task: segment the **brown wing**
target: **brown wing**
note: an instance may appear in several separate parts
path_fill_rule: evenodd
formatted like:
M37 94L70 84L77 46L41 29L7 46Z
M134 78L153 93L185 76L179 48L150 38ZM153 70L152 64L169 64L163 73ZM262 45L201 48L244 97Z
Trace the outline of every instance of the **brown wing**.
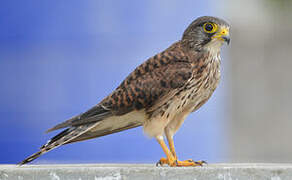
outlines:
M156 55L148 60L138 67L122 82L118 88L97 105L92 108L88 111L70 119L48 130L47 132L62 128L81 125L100 121L108 117L116 115L119 116L127 113L133 110L148 109L155 104L162 101L167 95L171 94L173 90L183 86L187 80L191 77L191 64L187 55L175 44L165 51Z
M191 67L189 63L185 61L174 61L172 62L166 63L161 66L157 66L157 68L150 69L146 72L142 65L137 69L109 96L100 103L100 106L106 107L107 109L111 109L112 116L100 121L101 123L96 127L94 131L89 131L66 143L70 143L84 140L98 137L110 134L137 127L142 125L142 122L138 121L136 116L132 119L124 118L120 121L112 120L116 117L121 117L135 110L145 109L148 115L152 114L152 108L158 107L166 102L177 92L176 90L183 86L190 77L191 75ZM139 73L139 77L134 74L138 72L138 69L145 74ZM176 60L170 58L169 61ZM90 121L87 119L86 124ZM111 120L114 124L110 124Z
M122 115L129 112L133 110L148 109L152 107L156 103L161 101L163 97L167 96L169 94L174 90L183 86L187 80L191 77L191 66L189 62L176 59L173 57L168 59L167 63L162 65L160 64L156 66L150 63L155 63L159 61L149 61L145 64L141 66L132 73L115 91L102 102L106 106L111 106L111 107L115 115ZM164 58L163 53L160 58ZM139 74L144 71L144 74Z
M175 93L177 89L183 86L191 76L192 67L186 55L178 48L172 47L148 60L137 68L124 80L118 88L101 102L86 112L72 118L48 130L48 132L62 128L69 127L53 137L48 143L41 147L40 151L32 155L19 164L24 164L30 162L45 153L64 144L80 141L118 132L128 129L140 126L142 122L138 122L134 119L125 119L127 122L118 123L114 121L115 124L109 123L114 118L128 113L134 110L138 110L145 109L146 111L164 102Z

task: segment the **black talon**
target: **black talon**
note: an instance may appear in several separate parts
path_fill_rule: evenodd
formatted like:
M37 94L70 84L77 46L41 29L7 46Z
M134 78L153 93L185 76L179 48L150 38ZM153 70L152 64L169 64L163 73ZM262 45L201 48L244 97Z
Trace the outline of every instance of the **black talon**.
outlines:
M197 161L194 163L200 166L203 166L203 164L207 164L207 162L205 161Z
M203 160L203 161L200 162L203 164L209 164L207 162Z
M178 166L178 162L179 161L175 160L176 166Z
M161 161L159 161L156 163L156 167L161 166L162 166L162 165Z
M198 161L194 162L196 164L200 166L202 166L202 163L200 162L196 162Z

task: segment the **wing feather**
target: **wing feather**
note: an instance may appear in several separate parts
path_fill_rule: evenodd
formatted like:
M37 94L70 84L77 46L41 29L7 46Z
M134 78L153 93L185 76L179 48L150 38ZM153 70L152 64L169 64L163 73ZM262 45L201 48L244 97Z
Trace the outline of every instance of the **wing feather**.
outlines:
M59 129L67 127L76 126L90 123L97 122L111 116L112 114L110 110L101 105L97 105L95 106L84 113L81 114L70 119L55 126L54 127L47 130L46 133Z
M122 82L120 86L102 101L91 109L62 123L61 123L50 129L47 132L63 128L68 128L63 131L51 139L48 143L41 147L40 151L32 155L19 164L24 164L30 162L45 153L55 148L65 144L102 136L141 126L147 117L147 113L162 105L175 95L176 92L186 84L191 77L192 73L192 63L188 60L190 59L183 51L178 43L175 44L163 52L156 55L148 60L138 67ZM137 122L137 116L131 116L129 112L139 112L140 120Z
M177 44L175 44L165 51L154 56L146 61L138 67L121 83L119 87L108 96L100 103L89 110L62 123L61 123L46 131L48 132L67 127L72 127L100 121L112 116L120 116L135 110L145 109L146 111L150 111L167 101L175 94L176 90L182 87L188 80L191 76L192 72L192 66L189 58Z

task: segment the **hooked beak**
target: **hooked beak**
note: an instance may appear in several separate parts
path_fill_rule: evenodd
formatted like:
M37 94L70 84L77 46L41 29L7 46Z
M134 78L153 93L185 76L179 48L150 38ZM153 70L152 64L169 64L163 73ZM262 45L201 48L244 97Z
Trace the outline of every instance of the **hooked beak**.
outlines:
M212 38L212 39L216 39L215 38L225 42L229 45L230 41L229 28L227 28L223 27L222 29L221 27L221 30L215 34Z
M222 36L222 38L229 46L230 40L230 36Z

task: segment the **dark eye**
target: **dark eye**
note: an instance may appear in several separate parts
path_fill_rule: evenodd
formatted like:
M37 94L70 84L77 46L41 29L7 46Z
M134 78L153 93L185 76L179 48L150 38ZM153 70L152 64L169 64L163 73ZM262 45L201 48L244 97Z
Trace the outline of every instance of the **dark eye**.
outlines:
M208 33L214 33L216 31L217 27L217 25L213 23L205 23L203 26L204 31Z
M205 30L208 31L212 31L213 29L213 25L208 23L208 24L205 25Z

